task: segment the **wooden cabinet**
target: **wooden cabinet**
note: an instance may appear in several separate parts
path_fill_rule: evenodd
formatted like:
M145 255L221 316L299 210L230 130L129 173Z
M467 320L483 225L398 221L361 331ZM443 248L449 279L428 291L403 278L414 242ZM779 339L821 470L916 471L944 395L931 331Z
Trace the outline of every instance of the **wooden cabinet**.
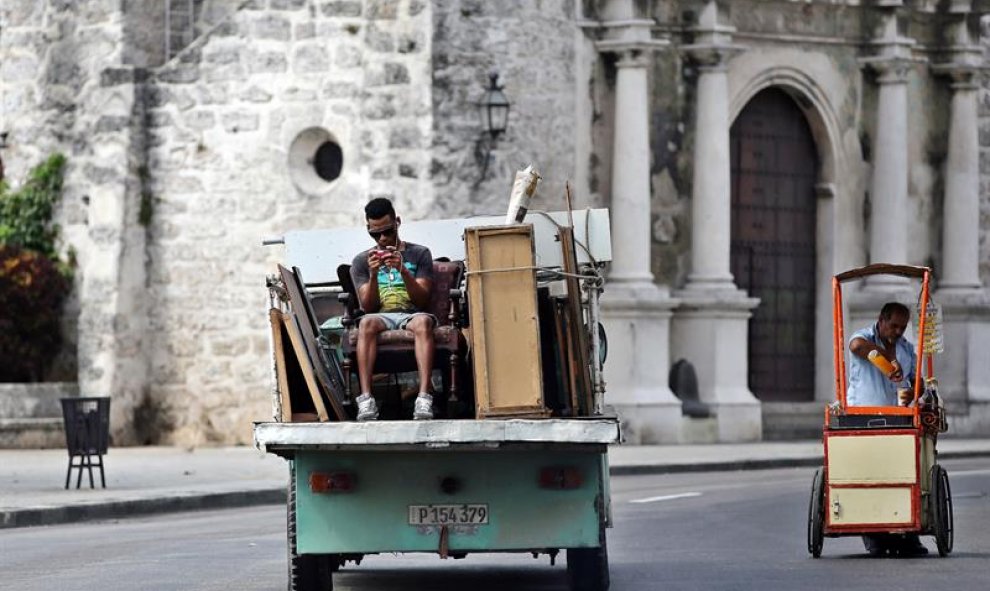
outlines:
M543 396L533 230L530 225L465 228L468 302L471 328L470 335L474 374L477 417L542 417L550 415L545 407Z

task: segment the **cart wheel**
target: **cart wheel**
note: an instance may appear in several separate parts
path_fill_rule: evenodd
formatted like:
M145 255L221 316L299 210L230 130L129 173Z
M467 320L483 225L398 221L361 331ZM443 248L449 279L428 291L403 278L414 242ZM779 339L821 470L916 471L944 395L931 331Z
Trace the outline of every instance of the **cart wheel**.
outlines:
M603 537L601 547L591 548L576 548L567 550L567 571L570 591L608 591L610 584L607 548Z
M333 591L332 572L339 563L335 556L327 555L300 555L296 553L296 495L294 462L290 462L290 477L288 486L287 517L288 577L288 591Z
M815 558L820 558L823 546L824 504L824 468L818 468L815 473L810 498L808 515L807 544L809 553Z
M937 548L940 556L946 556L952 551L954 538L953 533L953 513L950 486L947 471L936 463L931 470L931 492L930 499L931 513Z

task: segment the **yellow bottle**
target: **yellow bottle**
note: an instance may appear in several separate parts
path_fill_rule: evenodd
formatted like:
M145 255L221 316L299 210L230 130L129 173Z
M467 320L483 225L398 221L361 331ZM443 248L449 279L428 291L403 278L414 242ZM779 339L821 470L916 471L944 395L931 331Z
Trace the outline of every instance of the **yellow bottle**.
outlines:
M891 362L886 359L878 350L873 350L868 353L868 358L870 362L883 372L885 376L891 375L896 369Z

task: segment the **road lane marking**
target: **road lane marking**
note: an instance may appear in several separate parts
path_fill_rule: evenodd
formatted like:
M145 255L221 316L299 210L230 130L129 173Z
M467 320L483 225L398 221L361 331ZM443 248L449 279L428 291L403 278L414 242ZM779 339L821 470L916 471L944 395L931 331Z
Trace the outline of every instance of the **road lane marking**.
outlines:
M688 492L686 493L675 494L669 495L657 496L631 500L630 503L635 503L639 504L657 502L677 499L697 497L703 494L699 492Z
M973 493L956 493L952 495L953 499L957 499L982 498L989 495L985 492L977 492Z
M990 469L971 469L969 470L957 470L947 471L950 476L962 476L977 475L990 474Z

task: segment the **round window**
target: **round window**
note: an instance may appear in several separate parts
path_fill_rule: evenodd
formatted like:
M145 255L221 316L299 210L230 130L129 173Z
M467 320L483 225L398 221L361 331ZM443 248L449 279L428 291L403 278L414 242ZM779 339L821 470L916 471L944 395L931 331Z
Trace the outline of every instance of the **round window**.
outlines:
M300 132L291 143L288 154L288 163L290 175L293 182L302 192L309 194L324 194L329 190L335 180L339 178L342 172L344 158L342 149L336 138L327 130L317 127L311 127Z
M343 154L341 148L336 142L330 141L325 141L317 150L315 154L313 164L316 174L322 179L329 182L334 180L340 176L343 162Z

